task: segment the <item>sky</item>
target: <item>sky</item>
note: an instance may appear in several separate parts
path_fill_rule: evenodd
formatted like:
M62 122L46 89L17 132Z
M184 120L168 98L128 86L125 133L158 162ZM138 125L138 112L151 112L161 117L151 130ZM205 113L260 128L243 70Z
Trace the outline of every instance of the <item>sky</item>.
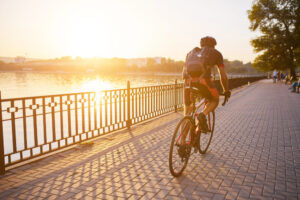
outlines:
M251 9L252 0L120 0L0 0L0 57L7 57L24 56L30 58L55 58L64 56L137 58L142 57L165 57L177 60L184 60L186 53L199 44L200 38L207 35L215 37L218 43L216 47L222 54L224 58L231 60L240 60L244 62L251 62L256 57L249 41L257 35L249 30L249 21L247 17L247 10Z

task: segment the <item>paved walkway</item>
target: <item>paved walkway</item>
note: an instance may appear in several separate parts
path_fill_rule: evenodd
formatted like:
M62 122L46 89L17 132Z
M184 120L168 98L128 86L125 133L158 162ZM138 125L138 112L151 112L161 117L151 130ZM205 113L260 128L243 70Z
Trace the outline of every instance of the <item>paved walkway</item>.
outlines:
M135 126L130 131L124 130L101 138L92 142L80 145L70 150L18 168L8 171L5 176L0 177L0 199L144 199L300 199L300 93L290 93L285 84L274 84L269 80L264 80L234 92L230 102L224 107L217 108L215 134L207 155L194 154L182 176L178 178L171 177L168 166L168 155L171 136L178 120L182 117L182 113L175 113Z

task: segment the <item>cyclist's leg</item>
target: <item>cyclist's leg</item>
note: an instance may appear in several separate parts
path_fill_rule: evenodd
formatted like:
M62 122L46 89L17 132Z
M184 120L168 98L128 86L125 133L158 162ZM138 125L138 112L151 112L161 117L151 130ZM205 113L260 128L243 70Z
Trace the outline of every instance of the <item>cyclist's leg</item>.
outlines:
M208 101L203 111L199 114L198 119L200 123L201 130L205 133L209 132L211 130L209 130L206 118L206 114L207 115L215 109L218 105L218 93L215 87L213 91L213 88L208 87L211 85L207 85L207 81L203 80L201 80L201 83L193 83L192 85L198 88L200 95L206 99Z
M207 103L205 108L204 108L203 112L206 116L209 112L215 111L213 110L218 106L219 100L219 95L217 90L213 85L209 83L209 86L205 80L201 80L201 83L192 83L193 86L197 87L200 93L200 95L206 99L207 99Z
M218 105L219 103L219 97L216 97L212 99L208 101L208 102L205 107L203 111L203 114L207 115L209 113L214 111Z
M215 110L215 109L218 105L219 101L218 99L216 100L212 100L207 103L204 110L203 109L203 114L207 115L209 113Z
M192 104L186 105L185 103L184 105L184 114L185 116L190 115L191 111L192 113L192 107L193 109Z
M183 94L184 96L184 114L185 116L190 115L191 111L192 113L193 106L192 102L192 98L191 94L192 95L189 89L184 88ZM188 133L189 129L188 128L190 127L186 128L183 124L183 126L179 128L181 128L180 132L181 130L180 138L178 139L180 139L179 143L182 145L184 145L186 140L186 137Z
M219 96L218 92L213 83L211 80L212 79L201 79L201 82L207 89L208 90L204 89L203 90L205 97L208 101L208 104L207 102L206 106L203 111L203 114L207 115L209 113L215 110L215 109L218 105L219 101Z
M190 114L192 111L193 106L192 105L192 98L190 90L185 88L183 92L184 98L184 114L185 116Z

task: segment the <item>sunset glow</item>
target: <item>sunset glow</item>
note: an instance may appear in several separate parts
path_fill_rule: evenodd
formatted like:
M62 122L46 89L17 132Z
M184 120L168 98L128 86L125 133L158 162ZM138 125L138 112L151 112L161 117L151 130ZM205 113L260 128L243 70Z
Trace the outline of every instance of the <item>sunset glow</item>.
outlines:
M110 85L112 84L108 82L104 82L98 79L97 80L85 81L86 82L82 84L81 87L78 88L79 91L88 91L88 92L92 91L96 91L96 92L105 90L109 90L114 89L113 85Z
M115 0L106 1L82 0L70 1L66 0L40 1L30 0L26 1L8 0L0 0L0 25L2 30L0 34L0 56L23 56L31 58L52 58L65 56L96 57L116 57L127 58L150 57L168 57L178 60L183 60L187 52L195 46L199 45L199 41L202 36L213 35L218 41L218 49L223 52L224 57L233 60L251 61L254 57L249 41L255 35L248 30L249 24L246 11L251 7L251 0L244 1L234 0L226 1L226 4L219 0L206 1L202 0L197 1L191 0L186 2L180 1L168 1L148 0L144 1L134 0L129 1Z

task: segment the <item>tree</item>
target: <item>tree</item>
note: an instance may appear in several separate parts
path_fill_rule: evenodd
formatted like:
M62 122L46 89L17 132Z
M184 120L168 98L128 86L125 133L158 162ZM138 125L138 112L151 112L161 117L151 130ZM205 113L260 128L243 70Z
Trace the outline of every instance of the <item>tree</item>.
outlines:
M146 67L150 70L154 68L155 68L156 62L156 60L152 58L147 58Z
M296 15L297 17L295 30L296 34L296 43L295 54L296 58L297 66L298 67L300 68L300 0L298 0L298 7L296 11Z
M250 21L250 30L255 31L259 29L262 35L252 40L251 44L254 48L255 52L263 52L255 58L253 66L263 71L267 71L275 69L282 70L289 69L292 76L295 77L295 70L298 65L299 67L299 55L297 52L299 49L299 0L254 0L251 10L248 11L248 17Z

